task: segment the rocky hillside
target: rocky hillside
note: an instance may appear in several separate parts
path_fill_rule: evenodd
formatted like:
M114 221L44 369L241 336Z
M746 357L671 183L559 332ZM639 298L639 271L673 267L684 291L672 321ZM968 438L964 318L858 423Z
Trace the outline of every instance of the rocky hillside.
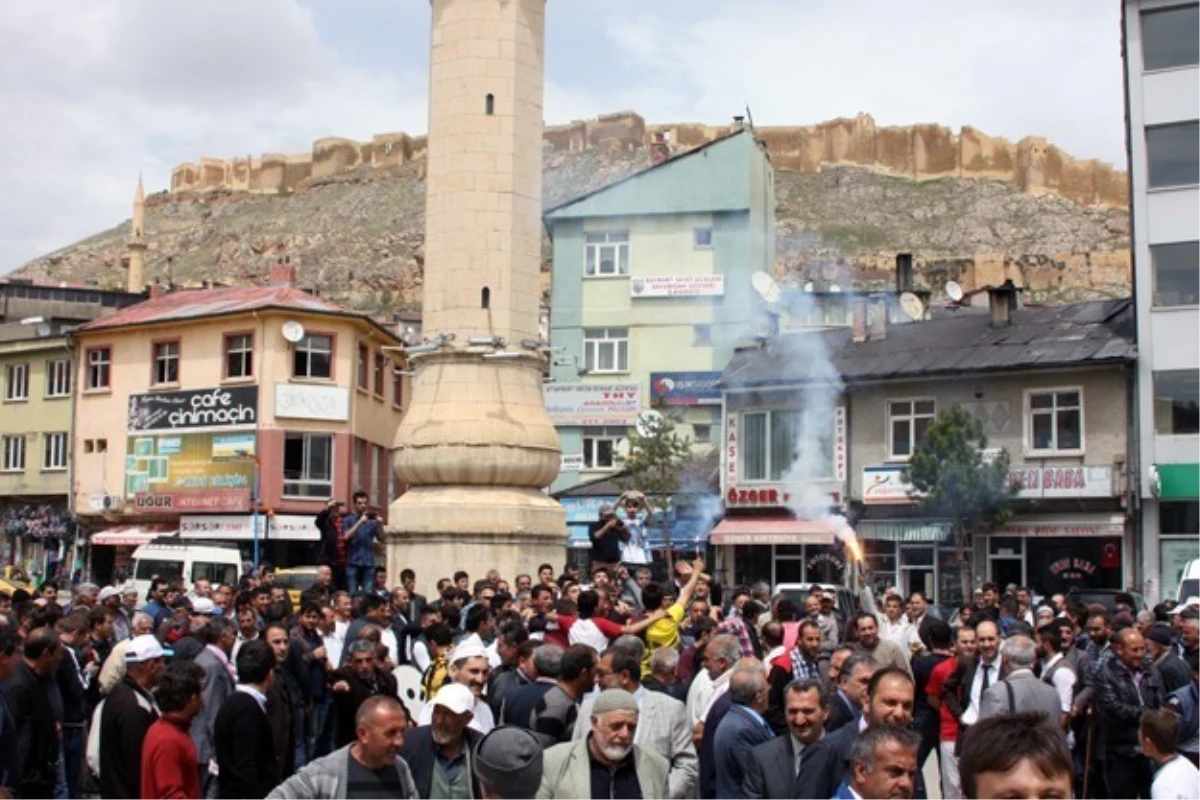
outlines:
M997 180L947 178L918 181L886 175L863 167L839 166L816 172L777 171L778 271L799 278L851 279L866 285L887 280L886 269L896 251L912 251L932 284L952 278L970 282L969 267L983 253L1007 263L1041 300L1065 300L1128 294L1128 214L1124 209L1084 207L1055 194L1029 194L1014 184ZM254 282L264 279L267 265L284 254L299 266L302 281L335 300L371 311L419 307L423 260L423 159L385 168L357 169L322 178L310 178L294 191L271 195L224 191L163 193L147 198L148 278L185 285L207 280ZM129 228L126 222L22 266L16 276L119 287L124 283L122 260ZM548 151L545 161L545 203L549 206L611 182L649 164L648 148Z

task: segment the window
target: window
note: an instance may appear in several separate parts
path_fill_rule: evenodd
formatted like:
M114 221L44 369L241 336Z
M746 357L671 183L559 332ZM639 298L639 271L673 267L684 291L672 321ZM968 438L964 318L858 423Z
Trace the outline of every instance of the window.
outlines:
M1027 438L1030 453L1078 453L1083 451L1083 424L1082 391L1078 389L1058 389L1047 391L1030 392L1026 394L1027 417Z
M585 239L586 260L585 275L590 277L597 276L629 275L629 245L628 232L587 233Z
M711 443L712 439L712 428L711 424L693 424L693 441L697 444L704 444Z
M319 378L328 379L332 377L332 365L333 337L329 335L307 334L295 345L294 352L293 375L299 378Z
M67 465L67 435L64 431L57 433L49 433L44 435L44 443L42 469L48 471L66 469Z
M382 352L376 352L374 359L374 381L373 390L375 395L381 398L384 396L387 359Z
M105 438L95 439L95 448L97 453L103 453L107 452L107 439Z
M392 365L393 393L392 402L395 407L400 408L403 404L403 390L404 376L399 366L394 364Z
M358 359L357 363L358 375L358 388L366 392L369 387L369 347L361 342L358 346Z
M1200 182L1200 122L1185 122L1146 127L1146 145L1149 177L1148 186L1154 188L1195 185Z
M1150 247L1151 260L1154 279L1153 304L1163 307L1200 304L1200 241L1154 245Z
M628 329L620 328L607 328L603 329L584 329L585 368L591 373L606 373L627 372L629 368L628 361Z
M332 471L333 437L329 434L286 433L284 448L284 476L283 495L290 497L330 498L332 494Z
M6 365L5 401L24 401L28 399L28 363Z
M224 337L226 379L249 378L253 376L253 336L249 334L229 334Z
M693 346L712 346L712 324L704 323L693 325Z
M91 454L95 452L95 440L91 439L85 439L83 442L83 452L86 454Z
M1141 17L1143 57L1143 67L1147 71L1194 65L1200 62L1200 40L1197 36L1197 29L1200 25L1200 5L1191 4L1185 6L1142 12Z
M25 437L21 435L3 436L3 472L20 472L25 470Z
M111 363L111 349L107 347L91 349L87 351L87 390L109 389L110 385Z
M1200 370L1188 370L1157 371L1154 374L1154 396L1155 430L1159 435L1189 434L1200 433Z
M46 377L45 396L49 398L65 397L70 395L71 387L71 366L68 360L54 360L46 362Z
M705 226L703 227L697 227L693 229L693 237L694 247L699 248L712 248L712 235L713 231L711 226Z
M153 374L152 381L153 385L172 384L177 384L179 380L180 345L178 341L162 342L153 344Z
M777 411L743 413L742 426L743 478L748 481L780 481L795 464L803 477L813 479L833 478L834 446L832 420L817 420L816 414L806 414L800 411Z
M890 460L907 460L912 454L916 446L936 416L936 405L934 400L888 401L888 428L889 456Z
M596 427L583 429L583 446L584 468L597 470L608 469L615 469L619 464L619 460L616 455L617 445L620 440L626 436L626 429L619 427Z

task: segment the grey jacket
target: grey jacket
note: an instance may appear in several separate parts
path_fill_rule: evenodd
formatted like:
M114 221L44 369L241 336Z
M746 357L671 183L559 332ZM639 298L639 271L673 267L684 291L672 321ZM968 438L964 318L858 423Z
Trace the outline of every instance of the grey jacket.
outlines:
M1056 729L1062 714L1061 701L1054 687L1038 679L1031 671L1024 669L1013 673L989 687L982 695L979 714L979 719L1014 712L1042 712ZM1009 693L1006 684L1012 688L1012 702L1010 706Z
M235 681L216 654L206 648L193 659L195 664L203 668L205 675L201 694L203 705L201 712L194 718L189 731L197 750L198 765L205 770L210 760L215 759L215 747L213 741L213 725L224 701L235 691Z
M270 792L267 796L268 800L341 800L347 797L347 779L351 744L309 763ZM402 758L396 757L395 764L402 788L402 797L408 800L417 800L418 794L409 767Z
M559 744L544 750L543 775L536 797L540 800L549 800L553 798L591 798L590 756L588 750L588 738L579 740ZM634 744L633 749L635 768L643 798L667 798L667 785L668 763L663 757L647 748Z
M634 742L665 757L669 765L668 782L668 800L680 800L690 797L699 777L699 763L693 743L685 705L680 701L665 694L642 689L639 718ZM585 739L590 730L592 709L597 695L593 693L584 698L576 722L573 734L573 740Z

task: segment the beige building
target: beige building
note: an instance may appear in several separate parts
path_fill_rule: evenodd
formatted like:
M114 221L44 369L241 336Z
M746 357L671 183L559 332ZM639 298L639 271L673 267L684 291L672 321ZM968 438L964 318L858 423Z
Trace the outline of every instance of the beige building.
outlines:
M255 537L254 507L264 514L257 522L262 555L276 564L314 563L317 533L311 519L331 497L349 500L353 491L367 490L373 504L385 510L400 489L389 467L390 443L408 397L406 380L392 351L401 343L393 332L361 315L301 291L294 286L294 267L274 266L269 286L152 292L150 301L82 327L73 336L77 391L75 415L73 502L79 518L91 532L93 572L102 581L122 566L132 548L157 533L179 530L183 536L237 540L248 552Z

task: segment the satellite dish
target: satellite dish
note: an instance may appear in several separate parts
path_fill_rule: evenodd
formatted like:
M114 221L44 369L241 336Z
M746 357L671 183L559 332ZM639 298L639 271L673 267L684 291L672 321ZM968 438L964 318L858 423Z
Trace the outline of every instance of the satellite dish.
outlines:
M629 439L623 437L617 441L615 448L615 452L619 459L624 460L629 457L631 449Z
M282 334L286 341L295 344L305 337L305 327L298 321L294 320L289 320L282 325Z
M640 436L646 437L652 435L664 417L661 413L653 409L649 409L640 413L637 418L635 425L637 431Z
M919 321L923 319L925 314L924 304L916 295L911 292L905 292L900 295L899 300L900 305L905 314L913 321Z
M751 284L754 289L767 304L774 305L781 299L782 291L775 279L765 272L760 271L753 274L751 278Z
M946 295L954 302L961 302L964 297L964 292L960 285L954 281L948 281L945 286Z
M814 283L811 281L807 281L803 286L803 292L810 293L814 291Z

